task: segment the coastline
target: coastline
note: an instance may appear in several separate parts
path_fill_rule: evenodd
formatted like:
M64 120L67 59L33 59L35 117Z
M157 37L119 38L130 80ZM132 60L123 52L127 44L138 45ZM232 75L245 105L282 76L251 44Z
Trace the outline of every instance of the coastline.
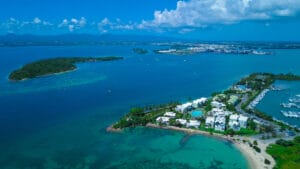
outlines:
M144 127L162 129L182 132L190 134L195 134L202 135L219 139L226 141L228 141L234 145L244 156L247 160L250 169L273 169L276 163L274 159L270 155L265 152L266 148L269 144L274 142L274 140L263 142L259 140L258 139L254 139L250 137L234 136L228 136L216 133L211 134L208 132L204 131L185 128L181 128L173 126L160 126L155 124L149 123ZM252 147L250 147L248 142L249 140L252 144L254 140L258 142L257 146L261 149L260 153L256 152ZM121 129L115 129L111 126L109 126L106 131L109 132L120 132L123 130ZM268 159L270 162L269 166L264 163L265 159ZM242 141L244 140L248 140L246 142Z
M9 79L9 81L14 82L18 82L27 81L27 80L39 78L53 76L60 75L72 72L76 72L74 71L78 70L77 66L75 69L63 71L55 73L51 73L39 76L38 76L31 78L26 78L19 80L15 80L7 78Z

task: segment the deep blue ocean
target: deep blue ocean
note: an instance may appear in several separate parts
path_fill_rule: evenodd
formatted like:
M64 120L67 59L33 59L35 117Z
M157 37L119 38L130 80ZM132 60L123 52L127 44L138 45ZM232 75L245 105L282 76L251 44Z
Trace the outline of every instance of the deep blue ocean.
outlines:
M217 167L227 169L248 167L247 161L235 147L224 141L202 136L192 136L187 139L183 133L144 128L130 129L122 133L109 133L105 131L106 127L120 118L132 107L176 101L184 101L190 98L196 98L209 95L213 92L226 89L242 77L254 72L288 73L290 72L300 74L300 49L274 49L272 55L205 54L179 55L164 55L151 52L142 56L131 51L134 47L141 47L151 51L160 47L152 45L129 45L75 46L10 47L0 47L0 169L113 169L126 168L130 169L151 168L202 168ZM62 57L83 56L123 56L124 60L108 62L78 64L78 70L60 75L49 76L21 82L8 82L8 76L10 72L27 63L45 58ZM273 104L265 104L258 107L271 114L276 110L270 109ZM300 123L294 119L292 123Z

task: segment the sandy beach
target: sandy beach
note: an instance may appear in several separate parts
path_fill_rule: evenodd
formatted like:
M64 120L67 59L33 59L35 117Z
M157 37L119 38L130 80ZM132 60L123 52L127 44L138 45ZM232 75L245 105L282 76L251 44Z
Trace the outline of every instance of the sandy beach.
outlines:
M250 137L234 136L233 137L215 133L211 134L209 132L191 129L175 127L173 126L160 126L153 124L147 124L146 128L147 127L164 129L171 130L179 131L191 134L199 134L222 139L227 140L233 143L241 152L246 158L247 159L249 164L249 168L254 169L272 169L275 165L275 161L270 155L266 153L266 147L270 144L274 142L274 140L266 141L263 142L261 141ZM252 143L255 140L259 143L258 144L257 146L261 149L260 153L256 152L253 148L249 146L248 141ZM271 162L270 163L269 165L265 164L263 160L267 159ZM242 140L246 140L245 142Z

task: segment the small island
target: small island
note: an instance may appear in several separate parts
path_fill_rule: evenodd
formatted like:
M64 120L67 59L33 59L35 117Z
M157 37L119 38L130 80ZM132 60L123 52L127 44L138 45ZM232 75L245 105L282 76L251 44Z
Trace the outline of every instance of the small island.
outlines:
M250 168L265 168L270 169L274 167L287 168L283 167L282 160L287 154L296 158L284 159L290 168L300 168L299 163L295 162L300 159L295 155L300 151L298 142L299 140L299 128L277 120L270 116L256 109L256 105L260 102L267 92L271 90L282 90L272 85L276 80L299 81L300 76L292 74L278 74L278 75L267 73L254 73L243 78L225 91L213 93L210 97L203 97L183 103L175 102L160 105L143 107L132 108L129 112L117 122L109 127L107 131L121 131L126 128L141 126L185 132L191 134L201 134L220 138L228 140L236 145L247 158L250 162ZM283 140L275 141L279 139L291 139L295 138L294 143ZM287 147L282 146L285 142L293 144ZM293 147L292 145L298 145Z
M54 58L43 60L38 61L31 63L25 65L19 69L14 71L9 75L9 79L15 81L19 81L23 80L30 79L42 76L49 75L71 71L76 69L77 68L75 64L77 63L90 62L95 62L110 61L124 59L121 57L109 56L111 57L72 57Z

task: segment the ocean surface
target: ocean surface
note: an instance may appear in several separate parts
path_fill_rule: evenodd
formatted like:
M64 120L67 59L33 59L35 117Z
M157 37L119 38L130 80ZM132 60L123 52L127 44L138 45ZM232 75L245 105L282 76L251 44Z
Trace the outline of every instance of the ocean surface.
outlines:
M0 47L0 169L7 169L143 169L175 169L202 168L241 169L248 168L248 164L244 156L228 142L204 136L189 136L178 132L143 128L129 129L122 133L106 133L105 128L120 118L132 107L175 101L183 101L204 96L209 96L212 92L224 90L244 76L254 72L286 73L290 72L300 74L300 49L274 49L272 55L200 53L187 55L156 54L152 52L144 55L140 55L132 52L132 48L141 47L149 50L160 49L158 45L143 45L135 44L133 45L72 46L6 47ZM61 57L81 56L123 56L124 60L110 62L78 64L77 71L19 82L11 82L6 79L10 72L27 63L45 58ZM264 104L257 106L268 113L272 104Z

